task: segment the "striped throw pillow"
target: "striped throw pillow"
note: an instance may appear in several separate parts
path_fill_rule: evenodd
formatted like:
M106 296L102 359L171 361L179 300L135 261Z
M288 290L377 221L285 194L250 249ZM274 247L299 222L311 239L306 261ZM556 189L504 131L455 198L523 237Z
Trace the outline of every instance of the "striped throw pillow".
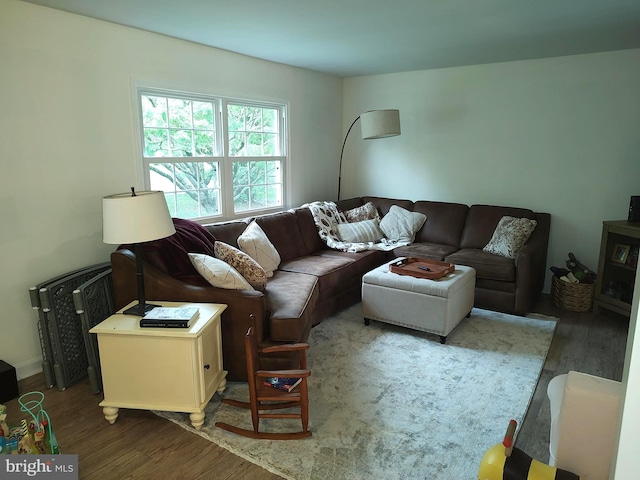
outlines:
M339 235L341 241L350 243L373 242L378 242L385 236L379 226L379 221L376 219L371 219L358 222L348 223L341 223L337 224L338 235Z

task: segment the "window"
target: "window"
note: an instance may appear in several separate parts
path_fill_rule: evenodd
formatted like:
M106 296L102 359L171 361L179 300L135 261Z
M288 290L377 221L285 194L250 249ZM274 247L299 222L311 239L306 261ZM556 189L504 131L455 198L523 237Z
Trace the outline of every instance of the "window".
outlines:
M286 159L284 153L285 137L284 132L285 106L260 102L245 101L140 88L138 92L142 138L141 146L146 188L163 191L172 216L193 219L211 219L241 215L281 207L284 203L284 190L283 171Z

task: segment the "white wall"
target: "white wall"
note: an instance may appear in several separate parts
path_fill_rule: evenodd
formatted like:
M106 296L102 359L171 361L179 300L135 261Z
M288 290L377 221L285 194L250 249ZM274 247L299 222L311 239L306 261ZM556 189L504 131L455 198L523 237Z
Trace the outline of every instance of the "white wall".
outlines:
M341 128L342 82L340 78L272 63L13 0L0 0L0 221L3 227L0 242L1 267L0 274L0 358L17 367L19 379L40 371L41 355L36 325L36 313L31 309L27 288L56 275L90 264L106 261L114 247L101 243L101 196L128 190L130 186L143 187L137 180L132 120L131 81L148 81L184 90L281 101L289 103L293 194L289 200L290 206L334 195L337 169L326 171L325 160L339 157Z
M640 192L640 49L605 53L351 78L344 81L344 130L358 114L371 109L396 108L400 110L402 135L394 138L364 141L351 133L345 152L342 198L365 194L405 198L518 206L552 214L552 221L548 265L563 266L569 251L592 269L596 269L603 220L626 219L630 196Z

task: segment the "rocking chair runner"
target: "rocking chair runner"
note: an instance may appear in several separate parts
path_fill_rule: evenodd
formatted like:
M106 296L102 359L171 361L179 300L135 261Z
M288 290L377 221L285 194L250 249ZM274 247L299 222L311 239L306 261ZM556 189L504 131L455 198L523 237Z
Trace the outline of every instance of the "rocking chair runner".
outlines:
M254 330L250 326L245 337L248 380L250 402L244 402L231 399L223 399L222 403L251 410L253 430L246 429L220 422L216 422L216 426L225 430L241 435L257 439L286 440L310 437L312 433L308 430L308 392L307 379L310 375L306 362L306 351L310 346L306 343L299 343L268 347L258 350ZM300 369L271 371L259 370L258 361L258 354L280 353L283 352L300 353ZM282 432L272 433L259 431L259 422L261 418L300 418L302 425L302 431L296 432ZM289 392L277 389L264 384L264 380L270 377L287 378L302 378L300 384ZM268 413L272 410L289 408L293 407L300 408L299 413Z

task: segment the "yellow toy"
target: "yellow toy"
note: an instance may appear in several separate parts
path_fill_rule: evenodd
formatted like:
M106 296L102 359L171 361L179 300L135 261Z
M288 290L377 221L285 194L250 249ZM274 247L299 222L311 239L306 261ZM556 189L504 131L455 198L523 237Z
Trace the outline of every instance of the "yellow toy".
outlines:
M502 443L494 445L485 454L481 462L477 480L580 480L579 476L567 471L550 466L533 459L519 449L513 447L513 439L517 425L516 420L511 420Z

